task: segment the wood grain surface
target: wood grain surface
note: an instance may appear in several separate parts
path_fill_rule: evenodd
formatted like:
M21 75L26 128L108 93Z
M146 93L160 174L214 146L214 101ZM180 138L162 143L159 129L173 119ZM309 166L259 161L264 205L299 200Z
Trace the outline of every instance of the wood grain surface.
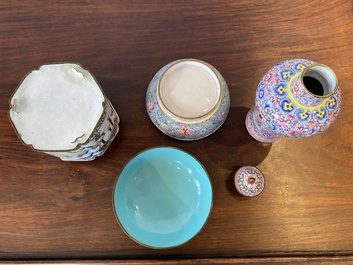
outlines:
M120 265L135 265L139 264L150 265L167 265L188 264L192 265L194 264L201 265L205 264L222 265L249 265L253 264L260 265L274 265L272 264L281 265L337 265L352 264L353 260L353 256L349 256L329 257L321 256L319 257L296 257L292 258L288 257L262 258L213 258L191 259L149 259L142 260L130 259L114 260L106 259L102 260L92 259L86 259L70 260L66 259L52 260L26 260L22 261L14 260L8 260L6 261L0 260L1 265L13 264L16 265L40 264L45 265L61 265L66 264L75 265L79 264L88 265L104 265L108 264L111 265L115 264Z
M65 1L14 0L1 2L0 11L0 260L22 259L184 259L197 258L212 262L213 258L231 259L246 258L338 256L353 255L353 118L353 2L349 0L336 1L328 0L317 1L211 0L200 1L184 0L149 1L75 0ZM7 117L9 98L27 72L43 64L56 62L78 62L93 73L121 118L119 134L104 155L91 162L64 162L57 158L36 152L21 144ZM112 207L112 189L122 167L138 152L154 146L173 146L183 149L198 158L209 173L214 193L213 206L208 222L197 236L177 248L160 250L146 248L137 244L124 234L115 219ZM245 114L254 103L257 84L266 71L278 62L291 58L305 58L331 66L337 75L343 96L343 106L337 121L324 133L304 139L281 139L272 144L262 144L253 140L246 131L244 123ZM167 63L181 58L196 58L210 63L222 73L230 89L231 101L230 113L224 125L213 135L195 142L184 142L168 138L154 126L146 113L145 98L147 86L156 72ZM247 199L238 195L233 187L232 180L235 170L244 165L258 166L266 178L265 192L255 198Z

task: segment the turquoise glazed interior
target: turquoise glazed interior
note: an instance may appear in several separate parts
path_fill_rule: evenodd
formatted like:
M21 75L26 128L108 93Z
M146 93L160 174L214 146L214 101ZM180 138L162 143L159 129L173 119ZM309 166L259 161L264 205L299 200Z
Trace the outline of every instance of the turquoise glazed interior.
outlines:
M196 235L204 225L209 215L212 205L212 187L207 173L201 164L192 156L178 149L167 147L158 147L141 152L130 161L123 169L116 183L113 194L113 207L119 223L128 235L137 242L145 246L155 248L165 248L177 246L184 243Z

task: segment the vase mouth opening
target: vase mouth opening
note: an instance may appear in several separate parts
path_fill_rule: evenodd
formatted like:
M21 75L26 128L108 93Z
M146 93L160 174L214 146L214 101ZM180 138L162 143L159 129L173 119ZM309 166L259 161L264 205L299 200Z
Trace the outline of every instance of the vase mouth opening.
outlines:
M338 87L338 81L336 76L332 69L325 65L321 64L312 64L305 69L302 75L302 82L304 86L309 93L315 97L321 98L319 97L325 98L335 93Z
M221 99L222 91L221 83L217 75L209 65L201 61L194 59L183 59L177 61L168 67L161 77L157 89L157 96L160 102L166 110L175 116L184 119L198 119L207 116L215 110L220 103Z

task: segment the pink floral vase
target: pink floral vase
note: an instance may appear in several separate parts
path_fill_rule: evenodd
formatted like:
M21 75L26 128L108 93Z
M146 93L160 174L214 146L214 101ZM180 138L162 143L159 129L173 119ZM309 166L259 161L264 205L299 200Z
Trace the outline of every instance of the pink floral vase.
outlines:
M281 137L300 138L307 137L316 134L325 130L334 122L340 110L341 102L341 94L335 73L328 66L303 59L290 59L277 64L269 70L259 83L256 93L255 106L250 109L246 117L246 127L251 136L258 141L266 143L270 143L275 141Z

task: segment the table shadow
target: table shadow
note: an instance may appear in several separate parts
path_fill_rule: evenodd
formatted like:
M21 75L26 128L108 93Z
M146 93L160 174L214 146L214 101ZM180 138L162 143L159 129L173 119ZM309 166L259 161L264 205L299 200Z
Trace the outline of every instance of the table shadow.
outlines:
M212 161L223 168L225 168L233 171L242 166L256 166L264 160L268 154L271 148L271 144L267 144L259 142L252 138L248 132L245 125L245 117L250 108L240 107L232 107L226 121L214 134L208 137L204 147Z
M225 184L227 189L230 194L235 197L242 200L246 200L247 198L240 195L235 188L234 183L234 174L241 166L257 166L266 158L271 148L272 144L267 144L256 141L247 131L245 123L245 117L250 108L240 107L232 107L226 121L213 135L209 136L205 143L204 147L210 159L219 166L227 169L231 171L227 177L226 175Z

